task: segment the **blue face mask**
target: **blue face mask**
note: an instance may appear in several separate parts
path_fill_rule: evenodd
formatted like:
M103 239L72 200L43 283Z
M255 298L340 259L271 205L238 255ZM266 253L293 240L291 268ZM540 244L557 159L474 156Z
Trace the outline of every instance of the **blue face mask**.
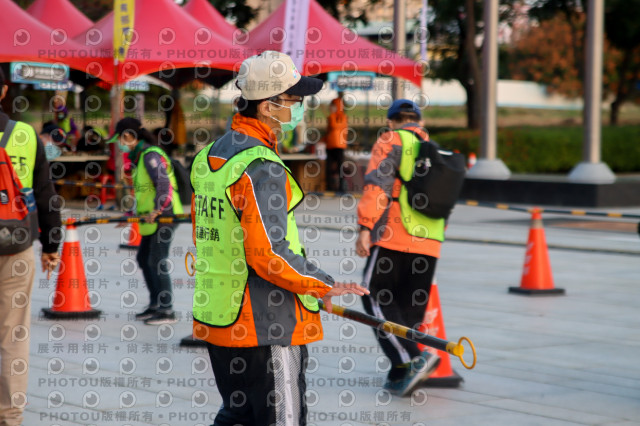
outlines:
M283 122L272 116L273 119L281 124L281 131L286 132L291 131L295 129L297 125L301 122L304 116L304 106L301 102L297 102L292 106L290 107L279 104L272 101L268 101L273 104L282 107L290 109L291 113L291 120L287 122Z
M47 161L51 161L56 158L60 156L62 154L62 150L57 146L53 144L48 144L44 146L45 152L45 154Z
M127 145L121 144L123 143L118 143L118 146L121 152L124 153L129 153L131 152L131 148Z

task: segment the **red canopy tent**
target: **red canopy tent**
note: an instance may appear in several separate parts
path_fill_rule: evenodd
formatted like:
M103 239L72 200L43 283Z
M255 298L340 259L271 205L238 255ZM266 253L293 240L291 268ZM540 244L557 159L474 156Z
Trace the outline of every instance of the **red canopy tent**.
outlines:
M27 61L54 63L63 63L74 69L78 70L97 76L100 72L100 66L96 66L93 59L83 45L77 43L43 24L23 10L11 0L0 0L0 37L3 41L0 45L0 62ZM108 71L103 77L110 78Z
M400 77L420 86L422 77L422 68L420 64L374 44L357 36L354 32L344 27L328 13L314 0L310 0L305 58L302 74L312 75L335 71L369 71L384 75ZM259 51L270 50L281 51L283 42L286 36L284 30L286 1L274 12L249 33L248 45Z
M225 18L206 0L191 0L182 8L186 11L193 17L201 23L227 40L234 41L234 34L238 30L235 26L227 22Z
M160 78L170 78L179 68L212 68L231 70L238 68L244 57L242 51L195 19L171 0L136 0L134 35L125 61L118 64L117 76L120 83L148 74L160 71ZM75 40L82 43L101 55L103 67L113 67L113 13L109 13L86 32L77 36Z
M51 28L63 30L69 38L73 38L79 34L84 32L93 26L93 22L71 4L69 0L36 0L26 9L30 15Z

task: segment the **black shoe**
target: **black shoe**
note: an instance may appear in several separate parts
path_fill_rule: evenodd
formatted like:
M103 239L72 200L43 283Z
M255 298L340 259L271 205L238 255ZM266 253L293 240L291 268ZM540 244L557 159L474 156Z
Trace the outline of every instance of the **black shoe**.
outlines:
M147 325L154 325L169 324L177 323L177 319L174 311L156 311L154 315L143 322Z
M157 310L157 308L153 307L149 307L144 311L135 315L135 319L138 320L146 320L152 317L156 314Z
M414 358L411 362L409 368L405 377L401 384L397 384L393 389L388 390L392 393L404 397L409 396L420 383L426 381L438 366L441 360L439 356L432 354L425 350L421 355Z
M393 395L400 395L403 390L404 390L405 384L403 379L393 380L387 379L384 384L383 388Z

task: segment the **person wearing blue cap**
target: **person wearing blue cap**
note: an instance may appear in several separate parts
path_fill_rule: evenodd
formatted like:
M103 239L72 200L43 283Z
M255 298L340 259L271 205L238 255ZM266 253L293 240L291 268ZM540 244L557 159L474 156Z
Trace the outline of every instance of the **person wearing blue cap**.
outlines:
M431 219L411 209L400 176L405 181L409 180L413 170L420 139L428 140L428 134L421 126L421 110L415 103L406 99L400 99L393 102L387 113L389 131L382 133L372 149L371 156L365 176L363 195L358 206L359 237L356 242L356 254L362 257L368 257L364 273L363 286L370 290L370 294L363 297L364 308L371 315L409 327L417 328L423 322L432 282L444 232L444 219ZM439 357L426 351L421 351L415 342L398 338L388 333L376 330L375 336L384 352L392 363L384 388L394 395L408 396L435 370L440 361ZM416 223L422 232L415 232Z

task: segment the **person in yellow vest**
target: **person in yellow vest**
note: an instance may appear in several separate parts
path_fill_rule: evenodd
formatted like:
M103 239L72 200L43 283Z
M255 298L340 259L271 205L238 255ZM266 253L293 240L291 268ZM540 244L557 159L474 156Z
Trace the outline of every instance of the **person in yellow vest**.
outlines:
M22 425L24 407L29 402L26 394L28 378L30 333L30 303L35 271L35 258L32 243L38 237L37 230L39 225L40 230L39 239L42 245L41 265L43 271L48 270L47 279L59 261L58 249L61 238L61 203L49 178L49 164L46 158L44 146L31 126L19 121L13 121L0 109L0 145L4 147L10 159L15 172L23 188L32 188L37 210L37 223L31 224L34 230L22 243L15 243L9 234L8 246L4 245L8 230L4 226L0 226L0 246L3 253L0 257L0 425ZM3 73L0 68L0 101L5 97L8 87Z
M371 292L363 301L364 309L371 315L409 327L417 328L423 321L436 265L444 235L445 219L430 219L411 209L403 186L398 175L408 182L411 178L417 153L417 140L411 131L418 133L424 140L428 140L428 135L421 125L421 113L419 107L410 100L400 99L393 102L387 113L389 131L382 133L373 147L364 180L364 191L358 206L359 237L356 242L356 252L360 257L368 256L363 283ZM421 350L415 342L398 338L388 333L376 332L375 337L392 364L384 387L392 394L407 396L434 371L440 360L437 356ZM415 233L416 229L429 231L423 234Z
M206 341L216 381L223 403L215 419L215 424L289 424L306 425L305 380L305 365L308 355L306 344L323 339L318 302L319 297L331 311L331 297L349 293L363 295L368 291L354 283L339 283L305 257L293 212L305 196L278 154L282 133L293 130L304 114L303 98L318 92L322 86L321 80L301 76L289 56L276 51L267 51L245 60L240 67L236 85L241 91L237 113L233 117L231 130L198 153L192 165L191 180L194 191L192 206L193 236L197 250L196 279L193 301L194 337Z
M136 319L141 320L148 325L175 323L177 319L176 314L173 310L173 295L168 256L171 243L173 241L175 225L167 223L156 223L156 219L161 215L172 215L184 213L179 196L177 184L169 158L163 150L154 144L153 136L137 119L129 117L121 120L117 123L114 136L108 142L119 142L120 150L127 154L132 164L132 176L136 202L136 214L145 217L145 221L139 225L141 239L137 256L137 261L142 271L150 296L149 306L142 312L136 315Z

